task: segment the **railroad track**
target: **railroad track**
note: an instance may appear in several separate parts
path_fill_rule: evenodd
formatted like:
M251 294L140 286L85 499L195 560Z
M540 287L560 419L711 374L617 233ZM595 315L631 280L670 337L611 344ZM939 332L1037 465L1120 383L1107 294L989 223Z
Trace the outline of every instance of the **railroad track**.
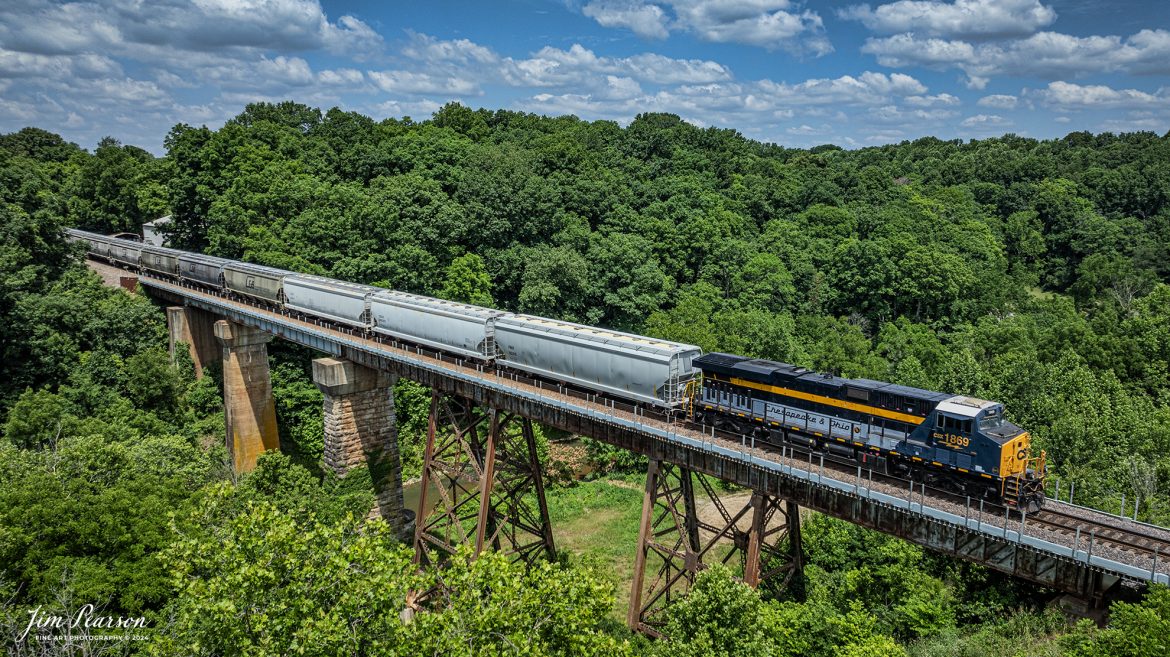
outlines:
M1068 544L1078 550L1091 553L1096 549L1108 547L1142 557L1154 559L1155 563L1170 563L1170 531L1161 536L1145 530L1127 519L1114 518L1100 511L1070 507L1068 511L1057 507L1062 503L1051 501L1040 511L1023 516L1016 509L990 502L981 503L980 515L990 521L996 519L1015 530L1021 521L1025 527L1040 526L1066 537ZM905 491L910 486L907 480L863 467L859 476L857 472L857 463L825 453L822 466L822 453L787 445L786 450L789 458L807 462L811 468L822 468L847 480L858 476L872 483L878 481L896 486ZM977 501L954 492L916 482L913 489L914 495L964 506ZM740 442L744 437L732 432L717 429L713 435L732 442ZM776 446L756 442L756 448L779 454L783 451ZM687 422L689 427L712 436L710 427Z
M508 373L515 380L556 389L559 393L595 403L604 402L607 406L670 425L674 424L705 435L772 453L780 457L806 463L810 470L817 468L834 474L845 481L854 478L872 485L879 482L896 490L909 491L909 495L923 501L928 499L949 504L959 513L970 512L977 504L982 521L1006 527L1018 519L1021 528L1040 525L1066 538L1065 543L1077 550L1092 552L1095 547L1123 551L1141 558L1153 558L1154 564L1170 562L1170 529L1162 537L1146 531L1134 523L1089 509L1066 511L1051 503L1040 511L1023 516L1014 509L958 494L951 490L934 487L920 481L912 481L860 466L855 461L827 453L811 451L796 445L765 443L744 435L665 415L608 396L573 388L560 382L543 380L513 373ZM446 362L464 366L464 360L427 349L417 349L418 353ZM340 327L351 333L353 327ZM395 341L392 346L406 348ZM505 375L497 369L497 375Z
M1104 542L1133 553L1143 555L1159 555L1170 558L1170 540L1137 528L1120 526L1055 508L1045 507L1040 511L1028 516L1028 522L1035 522L1049 527L1060 533L1074 536L1074 541L1080 544L1077 549L1089 550L1089 545Z

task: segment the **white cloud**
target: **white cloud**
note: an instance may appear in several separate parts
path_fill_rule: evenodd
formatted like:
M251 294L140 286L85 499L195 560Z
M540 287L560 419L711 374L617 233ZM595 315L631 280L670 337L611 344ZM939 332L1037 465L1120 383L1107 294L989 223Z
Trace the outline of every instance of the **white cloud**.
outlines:
M607 75L626 77L653 84L703 83L731 79L731 70L715 61L696 59L676 59L653 53L643 53L626 57L603 57L577 43L566 50L547 45L526 58L503 57L492 50L468 40L446 41L422 34L411 34L410 41L402 52L409 57L424 63L429 71L441 70L466 76L473 74L478 79L495 79L512 86L546 86L563 87L587 84L591 81L600 85Z
M4 79L5 111L0 111L0 129L17 129L32 120L49 129L65 129L73 140L92 143L107 133L157 151L167 131L176 123L221 122L238 113L246 100L294 100L327 106L342 103L338 93L359 93L373 90L356 68L339 68L314 74L308 54L324 51L358 61L382 52L382 36L354 15L330 20L317 0L113 0L102 2L49 2L45 0L10 1L0 5L0 79ZM183 105L170 94L182 91L184 96L200 98L199 104Z
M903 130L893 129L882 129L869 132L865 138L865 142L873 144L883 144L892 143L904 140L907 135Z
M1072 119L1067 116L1061 115L1053 118L1053 122L1064 124L1070 123Z
M808 105L841 103L852 104L874 104L888 101L891 96L910 96L923 94L927 88L913 77L896 73L889 75L872 72L864 72L859 77L843 76L833 79L812 79L793 85L765 80L760 81L757 86L764 95L783 105Z
M0 78L25 78L66 80L76 78L96 78L122 75L122 67L114 60L103 55L91 54L65 55L47 55L13 51L0 48Z
M653 4L647 4L634 0L599 0L588 4L582 9L583 13L605 27L617 27L628 28L640 36L648 38L663 39L669 35L666 25L668 20L666 13L661 7Z
M706 41L752 45L771 50L782 49L797 53L809 53L818 56L834 51L824 32L823 19L814 11L803 9L791 0L595 0L584 6L583 13L603 26L629 29L646 38L666 38L671 31L687 31Z
M676 59L653 53L645 53L620 60L620 66L626 73L657 84L698 83L724 80L732 78L731 72L726 66L710 60L692 59Z
M476 95L482 92L473 80L452 76L434 75L403 70L390 70L386 71L368 71L368 77L381 90L391 93L434 95Z
M489 48L475 43L467 39L449 40L441 40L429 35L408 31L409 41L402 49L402 54L413 59L436 63L471 63L490 64L498 62L500 58L496 53Z
M771 49L807 50L817 55L832 53L832 47L823 35L823 20L813 11L788 11L795 8L789 0L675 0L673 4L679 23L705 40L716 42L729 42L753 45Z
M262 56L256 67L256 72L264 78L295 86L310 84L315 81L315 77L307 61L298 57L277 56L273 60Z
M800 124L802 125L786 128L785 133L792 135L807 136L822 135L832 131L832 127L826 123L816 127L811 126L807 124Z
M882 65L896 67L919 65L938 69L957 68L968 74L969 87L982 88L991 76L1032 76L1053 79L1098 73L1125 72L1135 74L1170 74L1170 30L1142 30L1126 39L1116 36L1094 36L1080 37L1052 32L1040 32L1024 39L976 45L964 41L933 38L922 39L910 33L877 39L868 39L862 48L863 52L875 55Z
M367 110L369 114L375 117L400 117L411 116L417 118L428 117L441 108L442 104L433 100L425 99L414 101L409 101L392 99L375 104Z
M863 53L876 55L878 62L885 66L900 67L918 64L923 65L957 65L972 61L975 57L976 51L973 45L960 41L950 41L936 38L920 39L911 34L903 34L881 39L868 39L861 49Z
M505 63L506 77L510 83L521 86L566 85L580 82L583 75L594 74L618 74L657 84L702 83L729 79L732 75L729 69L713 61L692 59L675 59L652 53L646 53L625 58L598 57L593 51L575 43L568 51L546 46L527 59L506 58Z
M322 43L329 50L336 53L352 53L359 59L363 59L373 51L381 50L382 42L381 36L369 26L355 17L347 15L341 16L334 25L326 21L322 12Z
M1155 93L1150 93L1133 89L1116 89L1103 85L1081 85L1060 81L1048 83L1047 89L1029 91L1029 95L1033 96L1046 106L1064 109L1117 108L1170 108L1170 91L1164 88Z
M1009 126L1013 123L1009 120L997 115L978 114L968 117L959 123L963 127L977 129L984 129L991 130Z
M921 131L923 123L937 124L942 121L952 118L958 115L957 111L942 109L917 109L908 111L890 103L890 105L870 108L867 112L868 117L877 123L892 124L917 125Z
M936 95L908 96L904 99L907 104L922 107L929 107L938 105L949 106L959 105L961 102L959 98L947 93L941 93Z
M317 82L324 85L350 86L354 86L362 84L364 80L362 72L355 69L341 68L342 69L324 70L317 74Z
M131 104L138 107L155 109L169 107L174 103L168 93L158 87L154 82L130 79L131 78L113 79L89 80L80 86L90 101L99 105L120 105Z
M163 0L151 2L117 0L106 3L71 2L50 7L31 5L13 7L3 12L0 29L0 39L9 47L40 54L72 54L104 48L118 55L133 55L134 49L144 47L183 51L217 52L225 49L299 51L324 49L337 53L365 54L380 50L383 40L373 29L353 16L343 16L331 23L317 0Z
M621 77L610 75L606 75L606 85L602 95L611 99L627 99L639 96L643 93L641 86L634 80L628 77Z
M689 122L699 125L752 125L773 139L781 135L797 138L814 137L810 129L824 136L814 141L821 144L830 139L847 143L845 137L832 129L832 125L847 126L854 122L936 124L955 115L952 110L925 108L922 99L931 98L932 103L949 104L952 97L946 94L925 96L926 87L909 75L866 72L859 75L807 80L795 83L766 80L738 82L725 81L677 86L625 97L600 89L588 92L555 93L540 92L519 103L522 110L546 113L563 113L628 122L638 113L659 111L676 113ZM841 111L847 107L870 108L861 115ZM919 105L905 110L898 106L912 97Z
M1107 119L1100 124L1097 130L1113 132L1127 132L1150 131L1163 134L1170 130L1170 118L1129 118Z
M1018 104L1018 99L1015 95L993 94L981 98L977 101L977 105L984 107L989 107L999 109L1015 109Z
M853 6L839 12L841 18L858 20L873 31L890 34L910 32L935 36L960 37L998 37L1027 35L1053 23L1057 16L1056 11L1036 0L956 0L952 3L929 0L900 0L873 8L866 4Z

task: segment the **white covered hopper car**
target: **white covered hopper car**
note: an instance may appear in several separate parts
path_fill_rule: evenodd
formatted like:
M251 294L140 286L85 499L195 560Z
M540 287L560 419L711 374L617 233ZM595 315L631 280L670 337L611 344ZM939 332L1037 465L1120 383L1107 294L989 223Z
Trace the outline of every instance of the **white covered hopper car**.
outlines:
M194 283L228 297L334 323L373 336L381 336L498 366L592 392L674 410L684 404L686 386L697 374L692 361L702 353L696 346L528 315L519 314L288 271L265 266L158 247L144 247L137 243L70 229L69 239L86 243L91 253L145 275Z

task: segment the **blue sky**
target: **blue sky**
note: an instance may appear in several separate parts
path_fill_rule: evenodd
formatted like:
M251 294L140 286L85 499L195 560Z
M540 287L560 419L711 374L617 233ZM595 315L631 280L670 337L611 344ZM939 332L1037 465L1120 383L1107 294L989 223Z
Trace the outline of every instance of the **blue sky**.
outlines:
M801 147L830 143L853 148L927 136L977 138L1012 133L1041 138L1061 136L1071 131L1170 131L1170 11L1166 1L929 0L802 2L790 0L520 0L508 3L437 1L418 3L319 2L315 0L115 0L100 2L6 1L0 9L0 133L35 124L91 149L105 135L161 153L166 132L177 122L218 127L252 101L292 99L323 108L337 106L375 117L427 117L444 102L627 122L642 111L672 112L697 125L733 128L754 139Z

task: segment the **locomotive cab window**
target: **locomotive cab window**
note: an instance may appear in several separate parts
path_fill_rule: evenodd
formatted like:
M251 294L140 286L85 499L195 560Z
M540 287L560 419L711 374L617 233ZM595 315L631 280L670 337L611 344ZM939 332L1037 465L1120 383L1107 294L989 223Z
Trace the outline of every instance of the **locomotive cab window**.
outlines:
M992 409L987 411L985 415L979 421L979 428L986 430L991 430L1001 428L1004 422L1003 417L999 409Z
M968 434L971 432L972 424L972 420L968 419L962 420L945 415L939 414L936 423L936 427L944 431L948 432Z

